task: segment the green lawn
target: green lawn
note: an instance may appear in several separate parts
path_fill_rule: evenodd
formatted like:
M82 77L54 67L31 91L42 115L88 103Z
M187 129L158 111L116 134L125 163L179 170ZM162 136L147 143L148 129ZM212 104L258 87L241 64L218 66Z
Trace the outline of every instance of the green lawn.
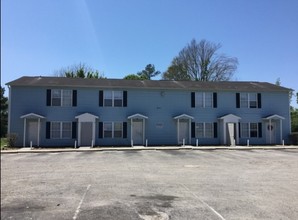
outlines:
M1 150L3 150L5 145L7 146L7 138L1 138Z

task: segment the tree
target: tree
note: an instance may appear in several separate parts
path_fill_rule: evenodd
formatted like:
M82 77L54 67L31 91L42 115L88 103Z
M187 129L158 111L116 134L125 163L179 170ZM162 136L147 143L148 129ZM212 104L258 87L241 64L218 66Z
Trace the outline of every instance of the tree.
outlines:
M7 129L8 113L8 98L4 96L5 90L5 88L3 87L1 87L1 137L5 137L7 133Z
M136 74L130 74L126 76L125 75L124 79L129 80L144 80L146 79L142 76L140 76Z
M147 64L149 65L146 65L145 69L140 72L137 73L138 76L139 74L139 76L144 78L145 79L150 80L151 78L156 76L160 74L161 73L160 71L156 71L155 68L156 67L152 64Z
M298 109L296 108L291 108L291 113L290 111L291 117L291 131L294 132L298 132Z
M237 69L238 62L237 58L233 57L229 57L223 54L218 54L217 52L221 47L221 45L210 42L206 40L201 40L198 44L194 38L190 43L179 52L178 56L174 57L172 61L171 65L168 69L163 75L163 79L175 80L179 80L181 79L185 80L208 81L225 81L230 80L234 73Z
M60 70L56 71L56 75L61 77L76 78L94 78L98 79L101 78L105 78L104 75L105 74L100 74L98 70L94 70L94 69L84 64L80 63L79 64L75 64L71 66L66 67L62 67Z
M275 85L280 86L281 86L281 82L280 77L278 78L277 79L275 83Z
M124 79L131 80L151 80L151 78L156 76L160 74L162 72L155 70L155 66L153 64L149 64L147 65L146 65L145 69L141 71L136 74L130 74L125 76Z

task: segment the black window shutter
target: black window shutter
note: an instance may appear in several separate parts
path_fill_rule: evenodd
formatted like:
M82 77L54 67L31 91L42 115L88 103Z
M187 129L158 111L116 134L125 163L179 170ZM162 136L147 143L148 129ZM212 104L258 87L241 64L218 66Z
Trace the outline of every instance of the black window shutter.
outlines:
M127 91L123 91L123 106L126 107L127 107Z
M72 122L72 139L76 139L77 137L77 122Z
M47 89L46 101L46 105L49 106L51 106L51 90L49 89Z
M191 92L191 107L194 108L195 108L195 92Z
M217 93L213 93L213 108L217 108Z
M218 136L217 122L214 122L214 129L213 127L214 131L214 138L217 138Z
M260 123L262 122L258 123L258 133L259 131L258 135L260 139L262 136L262 123Z
M241 138L241 123L239 121L238 126L239 138Z
M50 135L51 131L50 132L51 128L51 122L46 122L46 139L50 139Z
M99 106L103 106L103 92L101 89L99 92Z
M196 134L195 129L195 122L192 122L191 125L191 137L194 138L195 138L195 132Z
M123 122L123 138L127 138L127 122Z
M257 96L258 101L257 99L258 102L258 108L262 108L261 99L261 93L258 93Z
M98 130L99 134L98 132L98 138L103 138L103 122L99 122L98 124L99 128L98 126Z
M240 108L240 93L236 93L236 108Z
M72 106L77 106L77 90L73 90L73 96L72 99L73 97L72 103L73 101Z

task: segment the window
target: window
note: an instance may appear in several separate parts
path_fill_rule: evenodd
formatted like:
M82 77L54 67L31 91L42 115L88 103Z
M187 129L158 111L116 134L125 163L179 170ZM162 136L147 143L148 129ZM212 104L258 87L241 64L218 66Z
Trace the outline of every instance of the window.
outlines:
M256 93L252 93L250 94L249 95L249 104L250 108L257 108L257 94Z
M72 106L72 91L70 90L62 90L62 106L68 106L66 107Z
M205 106L204 107L208 108L212 108L213 106L212 107L213 99L213 93L209 92L208 93L204 93L205 97Z
M214 136L214 128L213 123L196 123L196 138L213 138Z
M240 97L240 101L241 107L246 108L248 107L248 101L249 97L248 99L248 93L241 93Z
M241 134L240 134L242 138L257 138L259 135L258 127L258 123L241 123Z
M107 90L105 91L104 92L104 106L111 107L122 107L123 105L123 92L121 91L111 91Z
M122 138L122 123L116 122L114 124L114 138Z
M204 136L204 123L196 123L196 138L203 138Z
M122 91L114 91L114 106L117 107L122 107L123 103L122 104L123 100L123 95Z
M241 123L241 137L246 138L250 137L249 136L249 123Z
M51 138L54 139L71 139L72 135L72 122L51 122Z
M212 138L213 136L213 123L205 123L205 138Z
M121 122L104 122L103 125L103 132L104 138L122 138L123 132L123 123Z
M252 138L258 137L258 124L256 123L250 123L250 137L254 137Z
M105 122L103 125L104 138L112 138L112 122Z
M258 108L258 94L256 93L241 93L240 96L240 104L242 108Z
M61 90L52 90L52 106L61 106Z
M208 108L212 108L213 106L213 93L211 92L196 92L196 96L195 101L197 107Z
M67 106L72 106L72 90L64 90L58 89L54 89L52 90L51 105L54 106L64 106L69 107Z
M113 96L113 92L111 91L104 91L104 106L112 106L113 102L112 104Z
M62 122L62 139L67 139L71 138L72 134L72 123L68 122L64 122L63 124Z
M54 139L60 139L60 132L61 134L60 129L60 122L52 122L51 127L51 138Z

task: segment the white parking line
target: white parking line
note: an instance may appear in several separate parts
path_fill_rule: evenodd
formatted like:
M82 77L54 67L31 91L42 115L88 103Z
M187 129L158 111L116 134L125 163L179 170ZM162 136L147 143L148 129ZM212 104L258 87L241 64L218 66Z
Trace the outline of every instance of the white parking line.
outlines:
M205 202L202 200L187 187L183 184L179 184L184 188L190 193L197 199L206 206L215 214L222 220L225 220L225 218L221 215L213 208Z
M77 208L73 217L73 220L77 219L77 217L80 211L80 208L86 195L88 191L91 186L90 183L87 187L87 188L83 195Z

